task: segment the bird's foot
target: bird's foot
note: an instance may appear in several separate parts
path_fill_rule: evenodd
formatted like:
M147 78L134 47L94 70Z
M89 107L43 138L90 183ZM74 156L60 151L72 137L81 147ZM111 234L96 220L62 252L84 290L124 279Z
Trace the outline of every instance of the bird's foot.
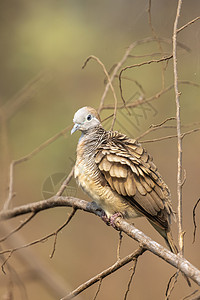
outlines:
M115 223L116 219L119 217L123 217L123 215L119 212L116 213L109 217L106 214L102 209L101 214L101 219L107 224L105 225L112 226L114 229L119 230Z
M115 223L115 222L118 217L123 218L123 217L122 213L118 212L114 214L109 218L109 222L111 226L117 230L119 230Z
M109 217L107 215L105 211L99 206L94 202L91 202L90 205L91 206L93 207L101 218L106 224L106 225L111 226L117 230L118 230L118 228L115 224L116 219L119 217L123 218L122 212L121 214L120 212L115 213Z

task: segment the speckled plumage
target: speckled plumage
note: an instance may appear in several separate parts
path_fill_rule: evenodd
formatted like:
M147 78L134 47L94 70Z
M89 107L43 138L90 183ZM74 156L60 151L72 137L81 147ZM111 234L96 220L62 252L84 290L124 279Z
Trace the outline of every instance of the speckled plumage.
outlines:
M173 252L178 252L173 242L170 229L171 217L175 217L172 209L169 190L158 172L156 167L151 157L141 145L135 140L127 137L127 136L116 131L107 131L103 129L100 119L96 111L93 108L85 107L78 110L75 115L73 120L75 124L72 133L77 130L81 130L82 134L77 147L77 157L74 173L78 183L83 189L105 212L109 218L116 213L120 213L126 218L133 218L141 216L145 216L155 228L165 239Z

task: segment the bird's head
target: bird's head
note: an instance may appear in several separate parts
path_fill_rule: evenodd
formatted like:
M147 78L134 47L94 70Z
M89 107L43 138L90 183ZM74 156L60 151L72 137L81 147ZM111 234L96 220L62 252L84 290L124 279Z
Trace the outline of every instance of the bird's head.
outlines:
M76 112L73 119L74 125L71 131L71 135L72 134L76 131L79 130L83 132L87 132L88 130L93 128L96 127L101 124L101 121L99 115L95 109L90 107L82 107Z

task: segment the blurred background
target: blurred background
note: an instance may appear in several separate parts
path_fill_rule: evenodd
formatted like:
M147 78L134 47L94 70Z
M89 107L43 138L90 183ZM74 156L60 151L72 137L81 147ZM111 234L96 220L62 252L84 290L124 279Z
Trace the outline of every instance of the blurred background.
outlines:
M1 0L0 5L0 106L0 183L1 209L8 195L9 165L12 160L18 159L30 153L48 139L72 124L73 115L80 107L88 105L98 108L105 86L105 77L101 67L94 61L90 61L83 71L82 66L88 55L95 55L103 62L107 70L111 70L115 64L121 60L127 48L132 42L154 36L148 22L148 0L123 1L119 0L102 1L59 0L12 1ZM0 272L0 299L58 299L115 262L117 257L118 233L106 225L97 217L78 211L72 221L58 236L55 254L51 260L49 257L53 248L53 239L14 253L5 267L6 275ZM14 173L14 190L15 196L12 200L12 207L45 199L54 195L74 164L79 133L70 136L70 130L27 161L15 166ZM200 91L198 85L200 81L200 23L198 21L178 34L178 68L179 80L185 81L178 86L181 93L181 115L184 132L199 127L200 101ZM193 236L193 223L192 216L193 208L200 195L199 181L200 175L200 163L199 159L200 143L199 133L195 132L185 137L183 141L183 167L186 171L186 180L183 190L183 224L185 232L185 257L197 267L200 268L199 249L199 231L200 221L199 208L196 212L197 232L196 242L192 244ZM177 1L153 0L151 8L152 24L157 35L162 38L162 54L157 42L146 43L135 48L123 66L134 64L153 59L157 59L172 54L171 38L176 11ZM130 110L130 116L125 109L118 112L114 128L133 137L137 137L147 130L151 124L158 124L167 118L175 116L175 100L173 88L153 101ZM128 299L164 299L167 283L175 269L150 253L145 253L139 260ZM139 99L150 98L173 84L173 64L170 60L163 64L165 81L162 87L162 64L153 64L131 69L122 74L130 80L122 79L124 98L131 103ZM21 230L1 244L1 250L14 248L40 238L56 230L66 219L71 209L66 208L57 208L40 213ZM177 146L176 139L169 139L161 141L145 143L144 147L151 153L160 172L171 190L174 210L177 210L176 180L177 168ZM131 273L131 264L103 280L97 299L123 299ZM184 0L179 21L179 27L198 16L200 9L200 2L196 0ZM191 289L186 286L184 279L180 276L170 299L182 299L197 288L193 283ZM143 219L134 220L134 224L152 238L164 245L163 241L151 226ZM147 140L176 134L174 127L176 121L169 121L168 125L173 126L155 131L140 140ZM10 221L4 222L0 230L1 238L27 218L23 216ZM124 236L121 251L121 258L137 248L137 243ZM89 200L72 179L65 194ZM97 283L76 299L93 299L98 287ZM122 104L119 92L119 83L117 78L113 82L118 98L118 103ZM113 95L110 91L105 100L105 105L114 105ZM102 118L111 115L113 110L102 110ZM177 224L172 224L175 240L177 235ZM109 129L112 120L105 122L105 128ZM1 257L1 264L7 258L8 254Z

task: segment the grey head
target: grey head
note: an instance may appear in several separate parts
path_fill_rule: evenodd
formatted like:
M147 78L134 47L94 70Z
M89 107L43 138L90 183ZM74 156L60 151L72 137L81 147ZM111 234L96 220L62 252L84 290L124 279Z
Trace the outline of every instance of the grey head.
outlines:
M78 130L83 131L81 132L85 133L89 130L98 126L101 124L101 121L99 116L97 112L94 108L88 107L82 107L76 112L73 119L74 125L71 131L71 134Z

